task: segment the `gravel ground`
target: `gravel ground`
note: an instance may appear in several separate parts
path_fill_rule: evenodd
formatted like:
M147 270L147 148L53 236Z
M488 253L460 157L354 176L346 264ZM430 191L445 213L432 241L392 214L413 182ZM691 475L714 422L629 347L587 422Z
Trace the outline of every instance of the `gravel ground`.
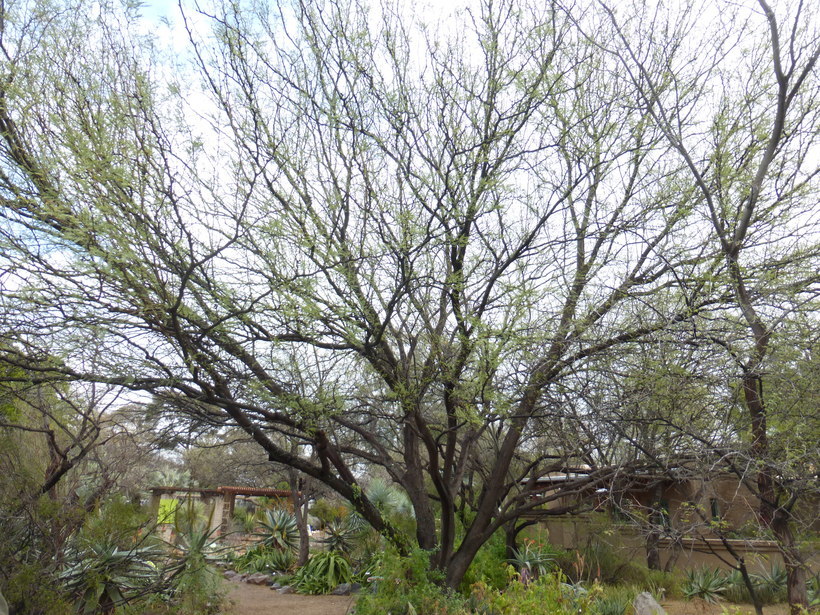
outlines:
M229 589L228 598L230 606L225 615L346 615L355 601L355 596L305 596L293 594L281 594L267 587L235 582L226 582Z

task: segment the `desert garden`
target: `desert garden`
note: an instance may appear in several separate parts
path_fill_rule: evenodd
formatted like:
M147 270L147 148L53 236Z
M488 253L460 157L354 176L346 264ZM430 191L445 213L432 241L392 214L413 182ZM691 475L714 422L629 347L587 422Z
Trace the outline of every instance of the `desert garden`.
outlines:
M0 18L0 615L183 615L277 611L365 615L583 615L802 614L818 610L820 483L820 3L797 0L451 0L424 4L396 0L2 0Z

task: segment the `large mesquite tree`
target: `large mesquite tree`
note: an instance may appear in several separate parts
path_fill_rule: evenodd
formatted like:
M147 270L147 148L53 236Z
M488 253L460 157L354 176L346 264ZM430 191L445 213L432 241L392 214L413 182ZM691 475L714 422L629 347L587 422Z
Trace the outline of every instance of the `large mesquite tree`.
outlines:
M55 17L55 6L4 8L0 84L0 176L4 349L9 359L52 379L101 381L166 398L198 421L240 427L276 461L317 479L351 501L368 522L403 549L410 540L390 525L359 485L366 466L377 466L407 492L416 516L415 544L429 550L451 586L457 586L479 547L500 527L539 502L521 495L521 484L574 455L571 438L535 446L559 409L551 391L590 359L670 329L726 299L710 282L726 266L712 240L718 231L698 221L694 207L702 198L665 127L655 120L658 106L607 50L619 33L604 28L593 41L584 32L585 16L550 3L481 2L435 27L422 25L420 16L341 2L224 3L209 10L183 9L179 19L189 39L187 59L174 69L156 53L151 40L126 33L138 23L133 11L64 11ZM588 480L606 480L605 469Z

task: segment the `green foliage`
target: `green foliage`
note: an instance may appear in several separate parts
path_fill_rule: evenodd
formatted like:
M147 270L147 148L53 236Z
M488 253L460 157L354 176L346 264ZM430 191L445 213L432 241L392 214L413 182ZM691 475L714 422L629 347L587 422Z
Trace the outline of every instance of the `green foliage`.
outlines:
M577 551L556 552L554 558L562 573L575 583L590 583L595 580L606 585L635 585L654 592L659 586L668 589L678 586L672 574L649 570L646 565L626 558L610 545L600 541L593 541Z
M515 579L503 592L494 590L480 583L475 586L469 600L470 612L486 615L512 615L542 613L549 613L553 615L591 615L594 611L595 600L600 590L596 585L592 592L565 583L565 577L559 573L545 575L527 585Z
M556 552L547 545L537 543L531 539L525 539L523 548L513 551L513 557L509 560L519 572L520 577L525 584L530 580L536 579L546 574L550 568L553 568L556 564L555 556Z
M261 530L258 535L262 537L262 544L275 549L286 550L293 550L298 546L299 540L299 532L295 517L292 513L284 509L265 510L259 524Z
M173 519L174 528L177 533L183 534L196 529L200 529L209 525L212 514L206 513L206 508L203 502L188 497L183 504L177 505Z
M353 515L352 515L346 519L341 521L335 520L328 523L325 529L326 535L322 542L327 545L329 551L335 551L346 554L350 554L353 550L359 538L362 534L362 528L349 522Z
M430 555L427 551L417 550L406 557L401 557L392 551L384 553L380 566L374 573L380 578L375 587L375 591L361 594L356 606L356 614L361 615L382 615L386 613L403 614L413 612L420 614L439 615L459 615L467 613L465 599L458 594L442 587L443 577L441 571L431 571L429 566Z
M10 606L17 609L21 613L35 613L39 615L65 615L73 610L70 599L60 584L54 582L54 573L51 568L38 561L34 561L15 567L8 579L4 579L4 594ZM33 587L37 587L37 591L32 591Z
M775 565L768 572L761 574L751 574L750 578L756 595L763 604L774 604L786 601L787 597L787 572L781 565ZM751 602L751 596L739 570L735 570L725 576L726 589L723 595L728 601L736 603Z
M187 528L179 528L172 553L174 557L170 567L168 580L171 595L180 615L196 615L200 613L218 613L222 602L221 577L211 563L219 552L216 542L216 528L209 530L207 522L190 523Z
M321 522L323 526L333 521L338 521L344 519L350 512L348 507L343 504L333 502L325 498L319 498L310 509L310 514L317 518Z
M160 500L157 518L157 522L162 524L165 523L174 523L176 518L176 512L180 504L177 499L166 499L168 498Z
M459 589L464 594L469 594L470 588L473 584L480 582L493 589L501 590L509 583L508 570L509 565L506 559L506 552L505 537L503 531L499 530L492 536L490 540L481 547L466 573Z
M275 572L290 572L296 567L296 557L293 551L289 550L277 550L270 553L268 557L269 569Z
M683 596L687 599L699 598L711 603L716 603L723 595L727 588L727 580L724 574L720 570L716 569L701 568L686 571L686 579L682 587Z
M596 599L592 610L595 615L625 615L634 600L635 596L642 590L634 586L608 586L603 588L602 594Z
M277 549L258 544L257 546L247 551L244 555L234 558L232 565L237 572L287 572L292 570L296 562L294 554L292 550L285 550Z
M810 608L815 609L820 608L820 578L815 574L808 582L808 603Z
M92 542L100 542L114 537L121 548L127 548L132 545L136 534L146 531L150 521L147 514L139 506L127 501L122 495L115 495L104 500L94 513L85 519L79 534L83 539Z
M255 512L243 507L237 507L234 512L233 521L237 531L249 534L254 533L257 528L258 522Z
M318 553L309 558L308 562L295 574L294 585L300 593L315 594L323 594L328 593L341 583L349 583L353 577L352 569L347 559L341 553L329 551Z
M158 583L159 571L152 562L162 558L162 554L155 547L137 546L130 549L123 549L117 543L116 538L90 541L82 540L67 552L68 564L60 574L58 578L66 590L76 598L77 612L86 615L99 612L107 613L112 612L117 607L140 595L149 587Z

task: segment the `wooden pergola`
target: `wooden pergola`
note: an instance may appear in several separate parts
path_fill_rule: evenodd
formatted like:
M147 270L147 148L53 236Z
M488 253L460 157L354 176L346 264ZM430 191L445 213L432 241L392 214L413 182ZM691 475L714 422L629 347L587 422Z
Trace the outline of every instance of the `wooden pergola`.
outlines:
M214 504L214 513L211 517L210 529L218 529L218 535L227 535L232 520L237 496L254 497L267 497L283 500L287 508L293 512L294 506L292 492L288 490L234 486L221 486L213 489L171 486L157 486L150 488L152 516L157 517L160 507L160 502L163 496L172 496L179 494L195 495L206 505ZM217 498L221 498L221 507L212 501Z

